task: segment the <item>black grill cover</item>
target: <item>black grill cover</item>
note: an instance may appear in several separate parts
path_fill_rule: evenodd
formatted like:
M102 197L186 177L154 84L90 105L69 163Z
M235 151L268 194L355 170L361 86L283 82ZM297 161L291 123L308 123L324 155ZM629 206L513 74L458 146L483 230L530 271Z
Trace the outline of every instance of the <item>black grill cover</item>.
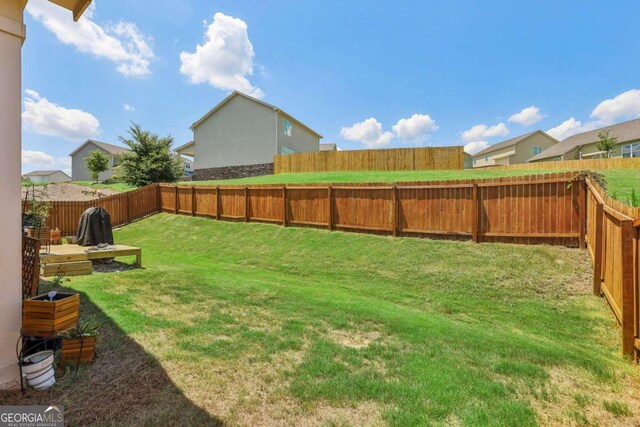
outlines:
M80 219L78 230L76 235L77 239L77 244L83 246L94 246L101 243L114 244L112 229L110 220L110 216L106 210L102 208L97 208L93 207L86 210L82 215Z

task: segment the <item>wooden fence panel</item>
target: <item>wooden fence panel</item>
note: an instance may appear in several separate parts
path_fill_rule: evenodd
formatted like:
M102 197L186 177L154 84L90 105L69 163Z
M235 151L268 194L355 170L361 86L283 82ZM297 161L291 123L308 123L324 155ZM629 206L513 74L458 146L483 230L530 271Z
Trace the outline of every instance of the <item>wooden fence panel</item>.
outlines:
M216 187L194 187L195 201L195 214L200 216L204 216L215 217L217 213L217 204Z
M166 212L171 212L175 213L176 201L176 195L175 186L169 185L160 185L160 193L161 211Z
M393 198L393 190L391 187L365 188L337 186L333 190L333 214L334 222L332 225L337 228L344 228L356 230L367 230L377 232L385 231L389 232L393 232L393 217L394 213Z
M381 171L404 170L458 170L464 168L464 152L462 147L420 147L414 148L340 151L331 152L327 151L278 155L274 157L274 170L276 174L283 173L316 172L343 171Z
M281 187L273 188L251 188L248 190L249 198L248 202L249 210L249 219L252 220L283 223L284 211L283 191Z
M178 186L177 197L177 203L178 213L185 214L192 214L193 201L192 196L193 192L190 187L184 187Z
M245 188L220 187L219 206L220 211L219 214L221 218L236 219L245 219L246 207Z
M320 187L288 187L286 191L286 214L287 224L298 225L307 225L323 227L329 227L329 221L330 215L329 213L330 203L328 195L329 191L325 185Z

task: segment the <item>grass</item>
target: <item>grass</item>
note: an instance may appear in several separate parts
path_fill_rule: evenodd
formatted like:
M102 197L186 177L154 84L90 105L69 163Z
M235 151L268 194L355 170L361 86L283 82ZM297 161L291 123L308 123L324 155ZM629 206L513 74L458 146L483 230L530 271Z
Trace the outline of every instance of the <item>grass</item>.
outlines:
M123 407L125 399L140 395L152 401L132 418L113 411L119 424L171 422L173 415L165 410L178 398L183 416L198 419L201 410L227 424L464 425L611 424L619 415L637 417L639 404L624 390L638 383L638 370L619 355L619 337L614 318L603 300L590 296L590 268L586 252L556 247L437 241L343 233L257 224L219 222L207 219L159 214L114 232L117 243L142 246L145 269L72 278L67 286L86 295L116 332L99 341L101 352L95 365L82 373L78 383L88 383L88 375L106 362L115 376L130 359L110 349L121 335L119 349L134 345L151 355L174 385L169 393L121 388L115 396L109 383L91 381L90 395L107 389L112 408ZM66 395L65 409L73 411L86 404L84 394L67 395L63 386L45 399ZM629 414L614 406L603 407L602 401L623 403ZM175 397L178 389L185 399Z

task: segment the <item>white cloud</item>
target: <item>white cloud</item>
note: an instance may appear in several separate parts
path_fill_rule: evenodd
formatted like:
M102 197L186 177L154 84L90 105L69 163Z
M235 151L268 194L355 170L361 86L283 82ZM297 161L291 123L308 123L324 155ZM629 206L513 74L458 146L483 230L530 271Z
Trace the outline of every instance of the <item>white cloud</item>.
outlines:
M499 123L493 126L488 126L484 124L479 124L474 126L467 130L462 133L462 137L465 142L472 142L477 141L496 136L503 136L509 133L508 129L504 123Z
M434 120L427 114L415 114L406 119L401 119L392 127L396 137L406 142L419 144L425 141L429 135L431 133L435 132L438 128Z
M571 117L563 122L559 125L546 131L549 135L561 141L573 135L580 133L589 131L595 129L601 125L597 122L593 121L585 123L584 124L580 121L575 119L575 117Z
M346 140L360 142L369 148L380 148L389 144L393 138L393 134L387 131L383 131L382 126L376 119L372 117L348 127L343 127L341 130L341 136Z
M72 176L72 169L70 168L66 168L61 170L70 177Z
M247 32L247 25L243 20L219 13L215 13L213 22L207 27L204 44L196 46L195 52L180 52L181 63L180 72L189 77L190 82L195 84L207 83L216 88L229 91L236 90L261 99L265 94L258 88L253 86L246 77L253 74L254 66L254 51Z
M131 112L137 110L134 107L128 104L124 104L123 107L124 111Z
M489 143L486 141L479 140L481 141L474 141L467 143L464 147L464 151L472 155L476 154L476 153L481 151L489 146Z
M61 165L71 165L72 161L71 157L67 156L63 157L59 157L57 160L57 163Z
M73 46L79 51L85 53L114 62L117 66L117 71L126 76L141 77L150 73L149 64L155 57L152 47L152 39L142 34L134 23L121 21L114 24L102 26L93 21L95 9L95 3L91 4L77 23L73 21L70 13L64 9L46 0L32 0L28 2L26 10L33 18L39 21L55 35L62 43Z
M71 140L79 140L92 138L97 136L100 132L98 119L90 113L77 109L68 109L57 104L51 102L46 99L33 90L27 89L24 101L24 110L22 114L23 124L25 128L41 134L60 137Z
M633 89L622 93L610 99L605 100L598 104L592 112L590 117L598 120L600 125L605 125L610 124L619 119L628 119L640 117L640 90L636 89Z
M22 163L28 165L32 166L49 167L53 167L56 162L52 156L44 152L40 151L22 150Z
M514 114L509 117L508 121L520 124L524 126L529 126L534 124L540 121L544 117L541 113L539 108L533 105L523 109L519 112Z

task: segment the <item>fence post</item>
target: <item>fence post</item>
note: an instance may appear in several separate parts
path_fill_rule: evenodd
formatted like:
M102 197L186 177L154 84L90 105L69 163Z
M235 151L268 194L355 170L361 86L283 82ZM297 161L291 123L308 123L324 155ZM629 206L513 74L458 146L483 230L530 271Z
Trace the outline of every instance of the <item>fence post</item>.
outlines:
M282 189L283 201L283 227L287 227L287 190L285 185Z
M594 257L593 264L593 294L599 297L601 293L602 275L602 263L603 241L603 222L604 218L603 205L594 198L596 205L596 212L594 220L595 222L595 231L594 242L588 242L592 247Z
M163 207L162 200L161 191L162 193L162 188L160 184L158 182L157 186L156 197L156 204L157 212L162 212Z
M581 184L579 186L578 202L579 212L579 248L581 249L585 248L586 221L586 180L582 180Z
M392 186L393 196L393 212L392 219L393 217L392 235L397 238L398 232L399 210L398 189L396 185Z
M220 188L218 185L216 188L216 220L220 220L221 217L220 212L221 205Z
M195 186L192 186L191 189L192 207L191 205L192 216L195 216L196 212L196 193Z
M175 199L175 207L174 205L175 214L178 214L179 203L178 200L179 195L178 194L178 185L176 184L174 188L175 192L174 191Z
M480 215L478 191L478 184L474 182L472 189L472 238L473 242L478 243L479 241L479 229Z
M127 192L126 201L127 199L127 219L126 224L131 223L132 219L132 215L131 196L131 192Z
M244 217L245 222L248 222L249 220L249 212L250 208L249 203L249 192L248 187L245 187L244 189L245 205L245 219Z
M621 253L622 267L621 271L622 279L622 317L621 321L622 333L622 354L632 354L635 349L635 327L634 322L635 318L634 311L634 261L633 257L634 253L633 242L633 220L620 220L621 246Z
M328 228L330 231L334 229L333 225L334 223L333 210L334 212L333 205L333 188L330 184L328 187Z

